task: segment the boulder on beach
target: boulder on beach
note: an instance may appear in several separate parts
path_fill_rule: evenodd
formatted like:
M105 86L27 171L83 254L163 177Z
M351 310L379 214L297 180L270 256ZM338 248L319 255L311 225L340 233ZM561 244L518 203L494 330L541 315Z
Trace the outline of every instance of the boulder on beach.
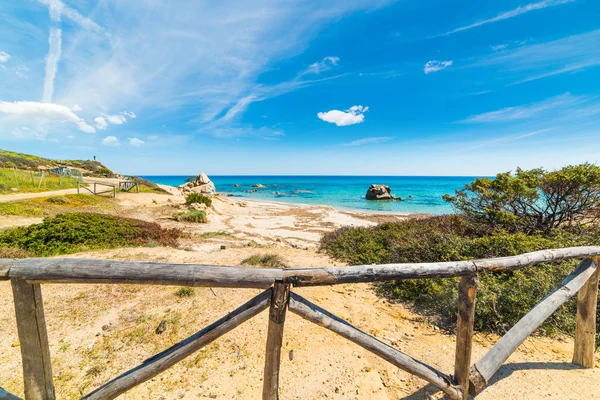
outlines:
M185 184L179 186L184 195L191 193L212 194L216 194L216 189L214 184L204 172L203 172L197 176L196 179L189 182Z
M372 184L367 191L366 196L365 196L367 200L393 200L402 201L402 198L397 198L395 195L391 194L391 188L386 185L376 184Z
M266 186L261 184L255 184L253 185L252 186L252 187L257 188L266 188Z

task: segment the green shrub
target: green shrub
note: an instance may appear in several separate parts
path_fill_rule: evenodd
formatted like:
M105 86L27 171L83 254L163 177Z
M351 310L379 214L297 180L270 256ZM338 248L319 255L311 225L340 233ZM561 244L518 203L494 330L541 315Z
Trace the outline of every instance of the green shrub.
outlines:
M209 208L212 204L212 200L208 197L199 193L191 193L186 196L186 204L189 205L195 203L205 204Z
M181 222L203 223L207 223L207 217L205 212L201 210L195 211L178 212L173 214L173 218Z
M0 232L0 247L19 248L36 256L50 256L73 253L84 251L110 248L160 245L167 246L175 246L181 234L181 230L173 229L163 229L158 224L134 219L94 213L64 213L52 218L46 218L42 223L24 227L20 227Z
M254 255L248 258L244 259L241 263L241 265L260 266L270 268L285 268L288 266L284 262L278 255L272 254L260 254L258 255Z
M545 235L529 235L498 230L488 231L478 225L474 226L459 216L443 216L424 219L382 224L372 228L342 228L324 236L320 248L334 257L352 264L395 263L454 261L515 255L544 249L586 245L598 245L600 241L600 228L590 228L573 232L556 229ZM475 323L478 330L503 333L511 327L545 296L559 285L578 262L574 260L527 267L511 273L494 273L480 274ZM417 279L386 282L378 286L379 293L409 303L418 311L438 318L439 322L449 327L455 323L457 308L457 289L458 279ZM571 300L540 327L543 333L573 332L576 312L575 301ZM600 308L598 323L600 328Z
M175 293L176 296L182 298L187 297L191 297L194 293L195 292L193 287L180 287Z
M53 196L46 198L46 201L53 204L69 204L69 200L66 198L62 196Z
M478 178L470 184L465 185L464 189L456 191L455 196L445 195L444 200L451 203L456 209L472 220L494 227L499 227L515 232L533 233L537 231L547 232L555 228L570 226L577 227L589 224L600 218L600 167L593 164L585 163L579 165L563 167L559 170L549 172L541 168L526 170L518 169L514 175L509 172L497 174L495 178Z

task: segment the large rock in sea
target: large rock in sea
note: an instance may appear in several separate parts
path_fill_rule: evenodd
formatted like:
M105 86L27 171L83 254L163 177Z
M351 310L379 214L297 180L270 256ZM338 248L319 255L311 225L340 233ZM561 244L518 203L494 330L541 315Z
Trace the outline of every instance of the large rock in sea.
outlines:
M369 187L365 196L367 200L402 200L401 198L397 198L396 196L391 194L391 188L386 185L374 184Z
M216 194L216 189L214 184L204 172L203 172L197 176L195 180L179 186L184 195L191 193L212 194Z

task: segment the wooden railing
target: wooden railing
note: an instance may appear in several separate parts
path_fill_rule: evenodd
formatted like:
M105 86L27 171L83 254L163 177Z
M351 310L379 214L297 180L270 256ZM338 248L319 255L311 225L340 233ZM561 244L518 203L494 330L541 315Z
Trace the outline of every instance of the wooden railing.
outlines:
M83 399L112 399L164 371L194 352L268 308L269 316L264 374L263 399L278 399L280 353L287 310L328 329L374 353L401 369L415 375L436 386L453 400L467 399L468 392L474 395L480 393L500 367L525 339L535 331L540 324L578 291L577 321L573 362L587 368L593 368L599 276L600 246L538 251L517 256L480 260L434 263L371 265L344 267L274 269L194 264L179 264L78 259L0 259L0 280L11 280L23 364L25 399L54 399L55 395L40 283L90 283L145 284L267 289L227 315L191 336L87 394ZM293 287L408 279L459 277L458 315L455 366L453 375L446 374L380 341L291 291ZM493 272L509 272L527 266L574 258L584 259L562 283L531 310L478 361L471 366L471 355L478 274Z
M111 184L99 182L94 182L90 184L90 187L81 184L81 182L78 182L77 189L77 194L80 194L81 189L84 189L94 195L100 195L108 193L112 194L114 198L116 198L117 186ZM99 191L97 189L97 185L104 186L110 188L110 189Z

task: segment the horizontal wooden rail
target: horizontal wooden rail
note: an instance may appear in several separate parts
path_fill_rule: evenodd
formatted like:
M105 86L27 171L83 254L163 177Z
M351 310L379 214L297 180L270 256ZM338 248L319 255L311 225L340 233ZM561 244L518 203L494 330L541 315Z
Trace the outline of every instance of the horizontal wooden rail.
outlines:
M361 331L347 322L323 309L304 298L291 292L289 302L289 309L294 313L316 324L324 327L359 345L367 350L372 352L401 369L417 376L438 387L452 399L456 400L461 399L461 390L453 384L452 379L434 368L421 362Z
M473 395L480 393L492 377L513 352L553 313L570 298L575 295L596 271L596 264L590 259L584 259L570 275L566 277L559 287L547 296L519 321L471 368L470 379L470 390Z
M546 262L589 257L600 255L600 245L537 251L516 256L478 260L434 263L419 263L366 265L339 267L293 268L288 269L206 265L202 264L179 264L68 258L60 258L0 259L0 279L7 279L17 277L38 283L130 283L199 286L226 287L265 288L272 286L276 280L296 286L310 286L408 279L454 277L497 271L509 271Z
M146 360L140 365L128 371L95 390L81 399L91 400L104 400L113 399L130 389L164 371L209 343L235 328L259 313L269 307L272 293L272 289L268 289L232 312L198 332L168 349Z

